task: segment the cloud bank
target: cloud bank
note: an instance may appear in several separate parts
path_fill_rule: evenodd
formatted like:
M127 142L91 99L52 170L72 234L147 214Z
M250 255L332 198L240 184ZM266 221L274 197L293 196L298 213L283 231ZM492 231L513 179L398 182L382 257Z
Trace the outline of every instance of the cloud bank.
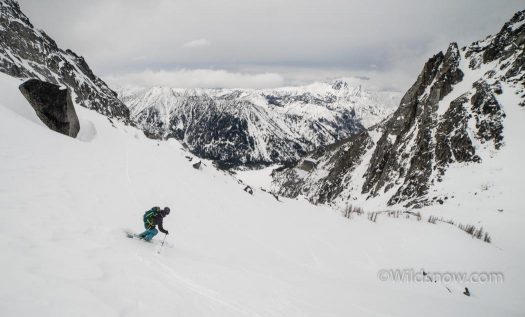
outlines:
M260 73L254 74L231 72L224 70L196 69L193 70L183 69L167 71L165 70L156 71L148 70L116 76L111 74L105 78L109 83L115 86L125 86L129 85L143 87L162 86L184 88L194 88L198 87L205 88L271 88L283 86L284 82L284 78L280 75L275 73Z

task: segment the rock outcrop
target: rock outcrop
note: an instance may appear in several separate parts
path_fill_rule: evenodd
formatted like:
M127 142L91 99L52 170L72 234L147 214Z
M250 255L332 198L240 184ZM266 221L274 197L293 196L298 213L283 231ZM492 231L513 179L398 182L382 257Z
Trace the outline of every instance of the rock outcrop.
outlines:
M31 79L23 83L19 88L21 92L28 101L44 124L54 131L67 135L74 138L76 137L80 129L79 121L73 104L69 90L56 85L35 79Z

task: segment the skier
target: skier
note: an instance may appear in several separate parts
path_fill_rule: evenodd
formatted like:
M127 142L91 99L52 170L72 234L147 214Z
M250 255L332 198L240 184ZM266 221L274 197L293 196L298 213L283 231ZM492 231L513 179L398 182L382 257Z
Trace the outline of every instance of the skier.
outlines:
M169 232L163 228L163 218L170 213L170 207L165 207L164 209L160 209L160 207L153 207L145 213L143 217L144 225L147 230L139 235L139 238L143 239L146 241L150 241L156 234L157 236L158 230L155 228L157 225L159 230L167 235Z

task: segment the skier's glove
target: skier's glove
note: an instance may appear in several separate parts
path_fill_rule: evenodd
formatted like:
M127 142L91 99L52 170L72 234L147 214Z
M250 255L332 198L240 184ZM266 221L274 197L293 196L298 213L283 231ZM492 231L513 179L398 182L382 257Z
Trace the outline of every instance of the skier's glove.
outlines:
M169 233L169 231L166 230L165 233L167 236Z

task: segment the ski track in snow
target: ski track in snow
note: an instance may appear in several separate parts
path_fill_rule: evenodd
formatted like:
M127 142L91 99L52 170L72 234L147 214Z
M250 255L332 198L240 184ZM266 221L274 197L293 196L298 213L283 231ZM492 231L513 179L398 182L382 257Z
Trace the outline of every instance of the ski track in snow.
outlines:
M229 300L225 300L221 297L219 293L210 289L197 284L193 281L187 279L181 276L176 272L168 266L160 262L159 261L159 265L173 278L174 278L193 292L207 299L217 303L230 309L235 312L240 313L247 316L261 316L255 313L250 313L245 309L238 304L233 302Z

